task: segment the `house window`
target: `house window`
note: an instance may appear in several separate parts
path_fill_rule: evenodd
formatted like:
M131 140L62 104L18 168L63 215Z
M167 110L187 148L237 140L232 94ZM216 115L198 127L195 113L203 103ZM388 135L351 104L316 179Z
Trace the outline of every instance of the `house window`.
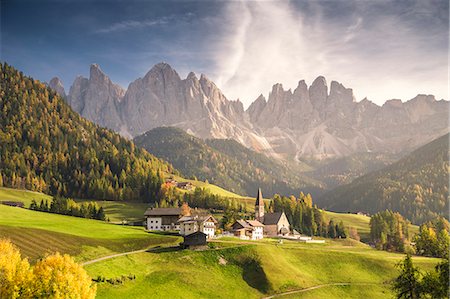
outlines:
M153 223L153 219L152 221L149 222Z

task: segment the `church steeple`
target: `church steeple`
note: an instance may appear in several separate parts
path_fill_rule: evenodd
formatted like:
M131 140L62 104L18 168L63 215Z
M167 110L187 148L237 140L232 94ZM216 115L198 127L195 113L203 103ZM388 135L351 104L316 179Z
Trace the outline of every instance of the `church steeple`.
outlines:
M258 191L257 198L256 196L255 211L255 219L262 223L263 223L264 217L264 202L263 200L261 188L259 188Z

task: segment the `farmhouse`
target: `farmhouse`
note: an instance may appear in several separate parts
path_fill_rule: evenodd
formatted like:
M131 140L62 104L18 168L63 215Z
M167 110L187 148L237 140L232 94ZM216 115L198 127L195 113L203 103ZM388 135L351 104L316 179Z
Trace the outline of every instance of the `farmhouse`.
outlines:
M284 212L265 213L264 208L264 203L261 190L259 187L258 194L256 199L255 208L255 219L264 224L264 234L271 237L280 235L284 236L290 234L290 225L288 220Z
M186 249L187 248L193 249L205 246L207 243L207 235L202 232L198 231L184 236L184 241L180 244L182 248Z
M264 225L258 221L256 220L237 220L232 226L232 230L235 236L239 237L241 239L245 239L258 240L263 238L264 232Z
M145 211L146 224L147 230L161 231L165 231L178 230L180 229L178 221L182 212L182 208L150 208Z
M185 216L181 217L178 221L180 229L180 235L186 236L195 232L199 231L207 235L208 239L214 237L216 228L217 220L211 215L191 215L189 216Z
M177 187L181 189L187 190L191 190L195 187L194 186L192 183L188 182L179 182L178 184L177 182Z

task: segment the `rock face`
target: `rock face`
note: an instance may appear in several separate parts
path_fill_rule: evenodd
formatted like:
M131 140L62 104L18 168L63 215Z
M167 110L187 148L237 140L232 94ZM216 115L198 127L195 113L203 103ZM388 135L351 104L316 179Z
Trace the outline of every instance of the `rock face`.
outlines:
M214 83L203 74L199 78L192 72L183 80L175 70L165 63L156 64L142 79L141 77L130 84L126 92L108 78L97 65L92 65L89 79L78 77L73 84L68 95L68 103L84 117L129 137L137 136L153 128L164 126L175 126L201 138L233 138L251 149L282 159L322 158L341 157L360 152L375 152L398 153L410 150L448 132L448 123L449 101L436 101L432 95L420 95L405 103L398 100L389 100L381 107L365 99L359 102L355 101L352 90L335 81L328 86L326 79L320 75L309 87L302 79L294 90L284 90L282 84L275 84L267 100L261 94L245 112L241 101L229 101ZM53 86L60 86L56 80Z
M104 127L107 127L118 132L126 133L126 129L120 115L120 104L125 92L121 87L113 83L101 70L97 64L92 64L90 70L90 75L89 79L81 77L76 78L70 90L68 97L68 101L72 108L86 118Z
M275 152L284 157L288 158L293 156L297 158L307 157L319 159L323 158L348 156L353 153L362 152L378 152L397 153L414 148L432 140L448 132L448 121L449 103L445 101L436 101L433 95L419 95L404 104L399 100L389 100L381 107L365 99L359 102L355 101L352 90L335 81L331 82L329 94L327 83L323 77L318 77L307 90L305 83L301 80L299 85L293 93L283 90L280 85L274 85L266 105L259 99L252 104L247 111L254 127L260 128L259 134L268 140Z
M65 90L61 80L57 77L55 77L51 79L48 85L49 85L49 87L53 89L61 96L65 98L66 96Z

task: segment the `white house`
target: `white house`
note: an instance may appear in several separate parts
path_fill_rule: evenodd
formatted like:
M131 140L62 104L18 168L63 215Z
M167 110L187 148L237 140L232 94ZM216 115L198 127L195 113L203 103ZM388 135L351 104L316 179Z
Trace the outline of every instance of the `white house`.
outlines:
M181 217L178 221L180 229L180 235L186 236L193 233L198 231L202 232L207 235L208 239L214 237L216 228L217 220L211 215L193 215L189 216L185 216Z
M235 236L237 236L241 238L241 239L245 239L258 240L263 238L264 234L264 225L258 221L256 220L237 220L232 226L233 231Z
M150 208L145 212L146 222L146 226L147 230L154 231L178 231L180 228L178 221L181 215L181 208Z

